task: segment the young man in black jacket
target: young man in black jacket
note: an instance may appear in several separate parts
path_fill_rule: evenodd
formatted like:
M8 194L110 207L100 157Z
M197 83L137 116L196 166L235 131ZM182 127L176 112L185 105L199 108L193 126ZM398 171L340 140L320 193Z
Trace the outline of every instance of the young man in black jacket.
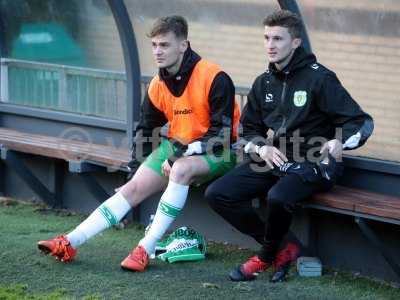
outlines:
M280 10L267 17L263 22L266 53L269 61L268 69L256 79L248 95L248 101L242 113L241 124L243 129L244 151L249 159L210 185L205 194L212 208L241 232L251 236L262 245L261 251L230 273L230 278L237 281L254 279L256 274L272 266L279 268L295 258L298 254L298 247L290 242L285 249L278 251L282 241L289 229L295 204L306 199L314 193L327 190L332 187L342 170L341 155L342 149L354 149L361 146L373 132L373 119L363 111L341 84L334 73L317 62L314 55L305 51L301 44L302 22L298 16L288 11ZM252 199L261 194L267 195L267 214L264 222L252 208ZM272 281L282 279L282 273L278 273Z

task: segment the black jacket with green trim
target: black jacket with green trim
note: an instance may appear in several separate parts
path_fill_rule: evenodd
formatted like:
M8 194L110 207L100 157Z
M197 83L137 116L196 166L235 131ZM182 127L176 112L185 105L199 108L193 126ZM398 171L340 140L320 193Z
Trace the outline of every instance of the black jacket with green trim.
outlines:
M311 154L316 157L324 141L336 138L341 140L343 144L351 137L357 141L351 148L356 148L364 144L372 133L374 125L371 116L364 112L342 85L334 73L316 61L315 56L307 52L300 46L295 52L289 64L282 70L277 70L272 63L265 72L256 78L248 95L248 102L243 110L240 122L243 128L242 137L247 141L252 141L256 144L261 145L266 144L267 133L269 129L273 131L272 144L285 152L287 157L292 160L295 152L304 158ZM312 149L312 153L307 151Z

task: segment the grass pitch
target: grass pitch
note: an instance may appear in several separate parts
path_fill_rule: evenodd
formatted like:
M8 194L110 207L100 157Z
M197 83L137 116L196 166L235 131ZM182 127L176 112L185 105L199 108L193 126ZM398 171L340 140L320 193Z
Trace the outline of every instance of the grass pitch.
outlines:
M7 299L224 299L345 299L400 299L400 290L383 283L376 282L346 273L329 271L319 278L301 278L292 270L287 282L275 284L268 283L270 272L262 273L256 281L236 283L229 281L227 275L233 267L247 258L252 253L246 250L240 250L235 247L213 243L208 245L208 252L206 261L169 264L154 259L146 272L142 273L125 272L120 269L120 262L137 243L143 234L143 226L133 224L122 230L111 229L97 236L79 248L77 259L69 264L59 263L51 257L41 254L36 247L37 240L49 238L72 229L83 220L85 216L64 211L51 211L42 206L5 199L0 199L0 300Z

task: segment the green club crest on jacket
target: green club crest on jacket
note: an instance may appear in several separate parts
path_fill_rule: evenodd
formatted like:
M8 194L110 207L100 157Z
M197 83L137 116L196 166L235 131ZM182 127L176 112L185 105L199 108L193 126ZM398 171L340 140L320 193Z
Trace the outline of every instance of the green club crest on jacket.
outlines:
M300 107L304 106L307 101L307 92L305 91L296 91L294 94L293 103L294 101L295 106Z

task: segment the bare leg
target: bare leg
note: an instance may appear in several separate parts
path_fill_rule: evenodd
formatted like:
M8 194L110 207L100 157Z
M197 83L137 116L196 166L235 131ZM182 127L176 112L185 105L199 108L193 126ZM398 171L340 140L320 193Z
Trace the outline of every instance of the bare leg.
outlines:
M141 166L138 170L133 178L127 183L114 195L108 199L102 204L85 220L80 224L71 232L67 236L68 239L73 247L75 248L86 242L89 239L108 228L118 223L131 209L131 208L136 206L145 199L153 194L163 190L167 184L167 179L157 174L157 173L145 166Z
M202 158L198 156L192 156L179 159L174 164L171 170L168 185L161 198L151 227L147 234L139 243L139 245L145 248L147 253L149 254L153 253L157 241L161 238L178 215L184 206L188 195L189 184L197 177L207 175L209 172L209 167L206 161Z

